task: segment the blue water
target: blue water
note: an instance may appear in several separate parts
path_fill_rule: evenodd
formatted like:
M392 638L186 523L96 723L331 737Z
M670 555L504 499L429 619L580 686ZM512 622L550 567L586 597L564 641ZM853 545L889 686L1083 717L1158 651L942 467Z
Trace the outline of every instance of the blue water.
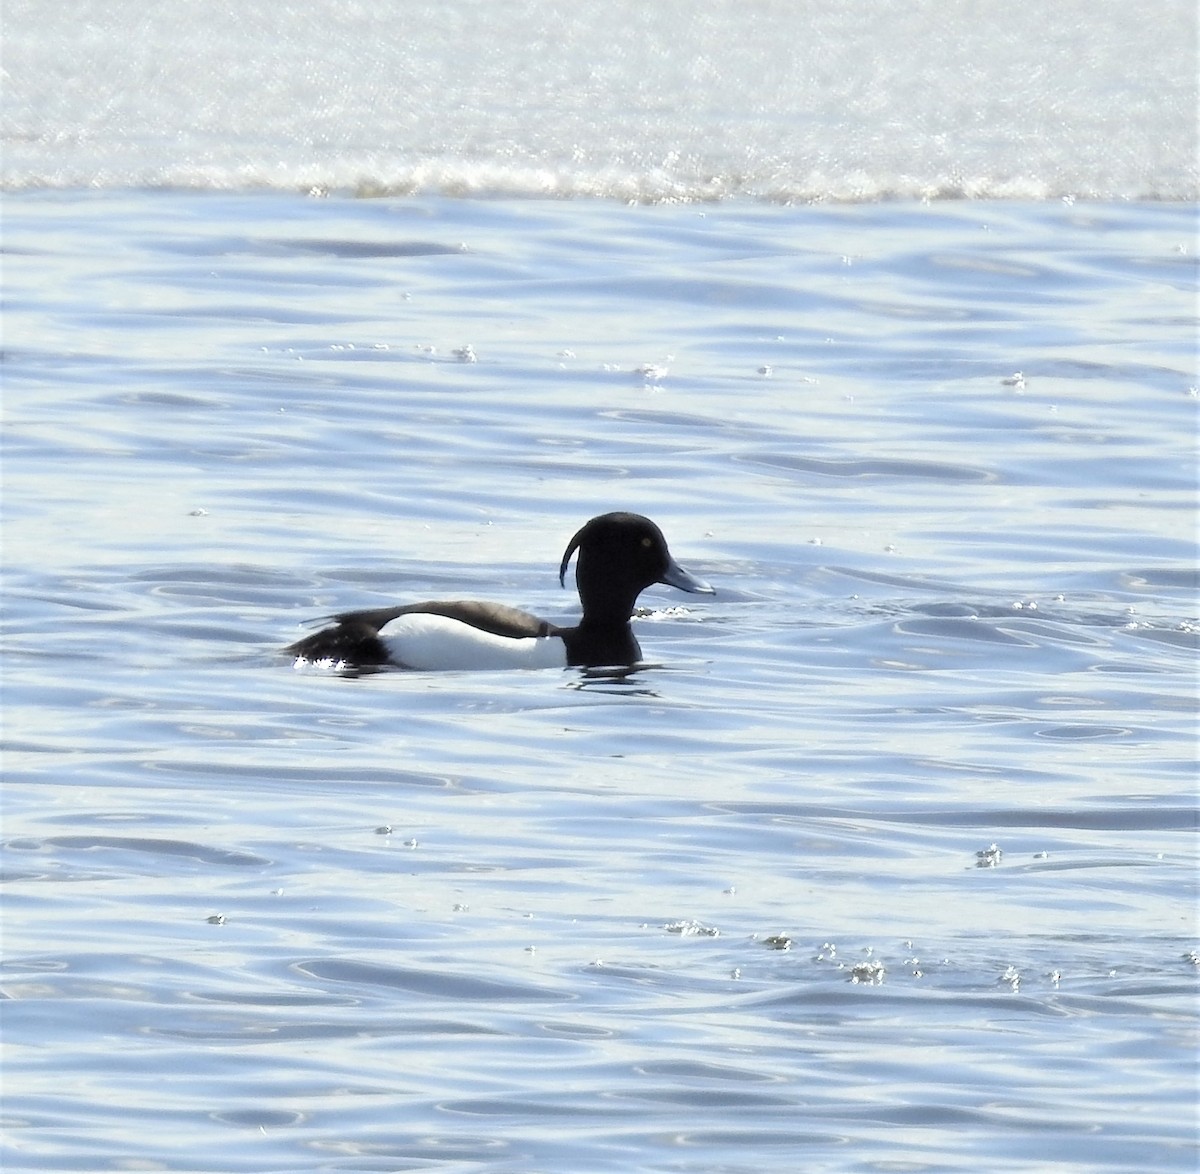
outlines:
M602 1172L1193 1171L1197 1158L1197 424L1196 9L1180 0L1144 12L1112 0L1057 5L671 2L312 5L10 3L4 16L3 725L3 1166L6 1171ZM648 590L636 628L649 665L621 681L572 672L341 675L295 667L280 649L328 612L433 597L488 597L568 621L578 604L556 581L562 548L586 517L615 508L648 513L715 597Z
M404 1170L1189 1170L1194 1167L1196 986L1194 210L1186 206L973 203L629 208L605 203L62 192L10 196L6 205L4 982L6 1170ZM555 581L562 546L587 515L633 507L660 521L679 560L718 587L713 599L651 589L637 631L652 666L619 683L567 673L389 674L355 680L296 670L278 649L329 610L433 596L487 596L567 619L576 603Z

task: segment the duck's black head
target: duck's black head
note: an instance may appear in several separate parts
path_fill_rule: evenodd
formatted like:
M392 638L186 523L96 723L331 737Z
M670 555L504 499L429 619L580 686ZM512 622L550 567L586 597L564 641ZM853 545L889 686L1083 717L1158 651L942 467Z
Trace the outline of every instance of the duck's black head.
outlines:
M672 557L660 528L645 516L627 512L614 512L592 518L574 535L564 554L560 567L560 581L565 586L565 574L572 555L578 550L576 580L586 621L627 623L640 592L654 583L664 583L692 593L713 593L713 588L683 569Z

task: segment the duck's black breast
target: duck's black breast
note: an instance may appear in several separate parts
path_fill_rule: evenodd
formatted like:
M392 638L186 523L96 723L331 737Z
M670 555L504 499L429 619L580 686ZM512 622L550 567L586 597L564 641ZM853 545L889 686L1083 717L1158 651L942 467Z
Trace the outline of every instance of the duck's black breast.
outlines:
M568 665L588 667L631 666L641 661L641 650L628 622L618 625L590 625L585 621L576 627L560 629L559 634L566 645Z

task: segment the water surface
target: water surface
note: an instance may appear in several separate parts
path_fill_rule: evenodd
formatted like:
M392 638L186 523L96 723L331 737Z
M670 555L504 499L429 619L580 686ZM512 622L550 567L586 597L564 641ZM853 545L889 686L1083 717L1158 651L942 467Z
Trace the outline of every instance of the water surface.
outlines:
M1194 211L1184 205L1024 203L669 207L428 199L367 201L118 192L11 195L6 202L5 682L5 1168L16 1170L579 1170L1193 1170L1196 1076ZM488 596L565 620L577 606L555 575L565 541L590 514L619 507L647 512L663 526L679 561L717 586L712 599L651 589L637 631L651 665L620 682L566 673L336 675L296 671L280 650L314 615L427 596Z

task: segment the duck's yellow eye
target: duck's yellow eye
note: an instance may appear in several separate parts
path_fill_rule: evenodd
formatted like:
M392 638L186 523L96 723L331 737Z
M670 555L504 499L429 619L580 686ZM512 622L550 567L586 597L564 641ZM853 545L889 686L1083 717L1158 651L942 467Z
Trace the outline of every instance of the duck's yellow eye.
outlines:
M646 536L641 539L641 545L645 548L650 548L653 544L653 540L648 536Z

